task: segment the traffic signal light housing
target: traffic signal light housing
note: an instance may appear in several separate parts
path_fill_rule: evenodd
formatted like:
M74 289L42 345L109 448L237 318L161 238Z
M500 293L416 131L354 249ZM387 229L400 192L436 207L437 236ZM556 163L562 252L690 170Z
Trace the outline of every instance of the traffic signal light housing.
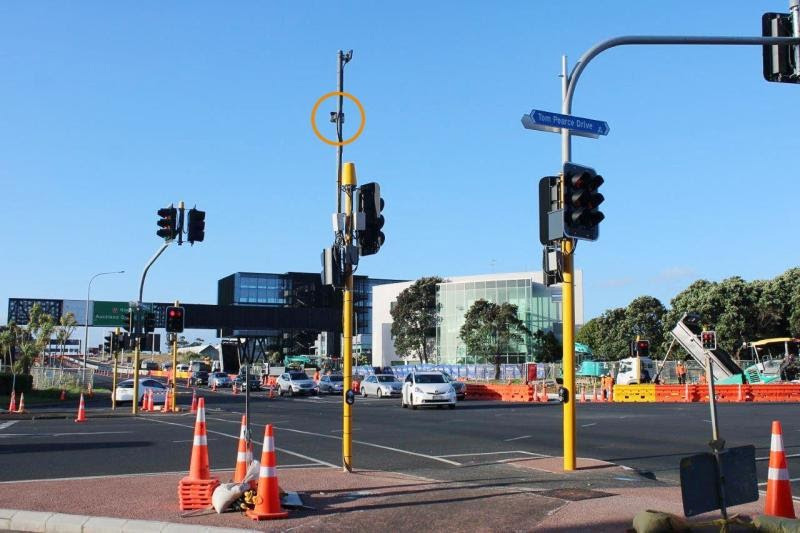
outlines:
M176 237L178 232L177 217L177 210L174 206L158 209L157 213L160 218L157 223L160 229L157 231L157 235L167 240L174 240Z
M384 227L385 220L382 214L385 204L380 194L380 187L378 183L372 182L361 185L358 197L358 211L364 215L364 229L357 232L360 248L360 255L365 256L377 253L385 241L385 234L380 230Z
M180 333L184 331L184 308L177 306L169 306L166 310L166 331L169 333Z
M772 82L789 83L800 83L800 76L798 72L796 63L795 50L798 45L763 45L763 73L765 80ZM792 15L785 13L765 13L762 17L762 36L769 37L793 37Z
M128 311L123 314L123 318L124 324L123 322L122 328L126 331L133 331L133 310L128 308Z
M633 348L634 356L641 357L649 357L650 353L650 344L649 340L637 340L633 342Z
M146 311L144 315L144 333L150 333L154 332L156 326L156 322L155 313L151 311Z
M597 239L599 234L599 223L606 217L597 209L604 200L603 195L597 191L604 182L603 177L597 174L592 168L568 162L564 164L562 176L563 198L564 211L563 215L564 225L564 236L573 238L593 241Z
M193 245L196 242L201 242L204 240L205 220L205 212L192 207L188 213L188 220L187 241Z
M106 354L111 352L111 344L113 337L113 333L108 335L104 336L103 350Z
M710 350L712 351L717 349L716 339L716 335L715 331L701 331L701 343L704 350Z

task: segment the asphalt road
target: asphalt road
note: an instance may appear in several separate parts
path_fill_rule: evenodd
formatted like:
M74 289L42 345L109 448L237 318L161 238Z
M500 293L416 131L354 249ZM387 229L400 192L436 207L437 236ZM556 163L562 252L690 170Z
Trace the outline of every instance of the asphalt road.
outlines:
M429 408L414 410L401 408L399 399L357 399L353 411L353 467L403 472L441 480L488 482L502 473L509 476L509 461L562 454L561 404L520 404L474 401L460 402L456 410ZM71 419L43 419L0 422L0 481L45 479L99 475L188 471L194 420L190 413L170 415L152 414L102 418L92 416L108 410L90 405L87 424L76 424ZM578 456L605 460L628 466L664 482L679 484L679 458L707 451L711 433L707 404L618 404L577 404L577 430ZM341 398L336 396L266 399L262 391L251 398L251 430L259 457L265 423L274 424L279 468L341 467ZM800 496L800 418L795 404L719 404L720 432L728 447L755 444L759 481L765 482L772 420L782 421L794 496ZM212 393L206 389L201 392L206 399L209 450L212 469L232 469L235 462L240 421L244 408L244 395L233 396L229 391ZM191 392L182 388L178 403L189 405ZM524 482L517 469L514 474Z

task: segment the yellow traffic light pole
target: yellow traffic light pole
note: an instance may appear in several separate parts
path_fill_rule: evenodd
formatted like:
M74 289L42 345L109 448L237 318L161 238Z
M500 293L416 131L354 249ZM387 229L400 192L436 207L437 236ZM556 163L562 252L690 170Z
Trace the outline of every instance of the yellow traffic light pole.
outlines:
M121 328L117 327L114 335L112 335L110 344L113 360L112 386L111 393L112 406L112 410L116 410L116 391L117 379L118 359L117 352L120 350L118 345L116 352L114 349L114 345L113 341L115 338L119 338Z
M177 381L177 345L178 333L172 333L172 368L171 366L172 374L172 392L171 411L176 412ZM175 300L174 306L179 308L179 301Z
M343 439L342 443L343 461L343 471L352 472L352 405L347 401L348 393L352 394L352 347L353 325L353 284L352 265L346 252L344 277L345 285L343 292L343 348L342 352L344 381L343 386ZM353 193L356 186L355 164L349 161L342 166L342 188L345 194L345 218L344 241L345 251L352 242L353 220Z

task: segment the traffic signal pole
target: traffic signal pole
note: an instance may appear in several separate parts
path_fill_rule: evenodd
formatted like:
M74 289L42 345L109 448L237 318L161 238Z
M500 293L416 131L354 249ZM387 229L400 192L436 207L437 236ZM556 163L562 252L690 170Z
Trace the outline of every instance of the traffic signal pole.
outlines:
M345 261L343 299L343 351L342 355L344 380L343 387L343 470L352 473L352 405L346 400L349 391L352 395L352 373L353 303L353 278L352 265L349 255L345 253ZM355 165L349 162L342 167L342 188L345 195L345 225L344 238L345 250L352 242L353 220L353 193L356 186Z
M568 75L566 56L562 56L562 115L571 115L572 101L578 79L591 60L604 51L614 47L626 45L800 45L800 37L748 37L676 36L622 36L600 42L582 55ZM576 452L574 350L574 264L573 257L576 241L571 238L565 238L560 241L563 255L563 282L562 286L563 318L563 386L566 390L567 398L563 405L563 437L564 471L574 470L576 466L575 456ZM562 164L571 161L571 135L568 129L562 127ZM795 0L791 2L792 12L800 14L800 8ZM793 33L800 34L800 21ZM564 189L562 176L562 194ZM562 205L564 207L564 199L562 195Z
M172 392L173 392L171 404L171 411L176 412L177 381L177 349L178 333L172 333L172 368L171 366L172 374ZM179 301L175 300L174 306L179 308Z

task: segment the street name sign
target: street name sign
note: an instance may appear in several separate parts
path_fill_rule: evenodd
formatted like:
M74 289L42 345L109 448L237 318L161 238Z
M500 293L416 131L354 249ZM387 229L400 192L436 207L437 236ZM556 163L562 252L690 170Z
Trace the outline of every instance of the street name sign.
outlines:
M534 109L528 114L524 114L521 120L524 127L528 129L560 133L562 129L566 129L575 135L593 138L597 138L601 135L605 136L609 133L610 128L607 122L570 115L566 115Z

